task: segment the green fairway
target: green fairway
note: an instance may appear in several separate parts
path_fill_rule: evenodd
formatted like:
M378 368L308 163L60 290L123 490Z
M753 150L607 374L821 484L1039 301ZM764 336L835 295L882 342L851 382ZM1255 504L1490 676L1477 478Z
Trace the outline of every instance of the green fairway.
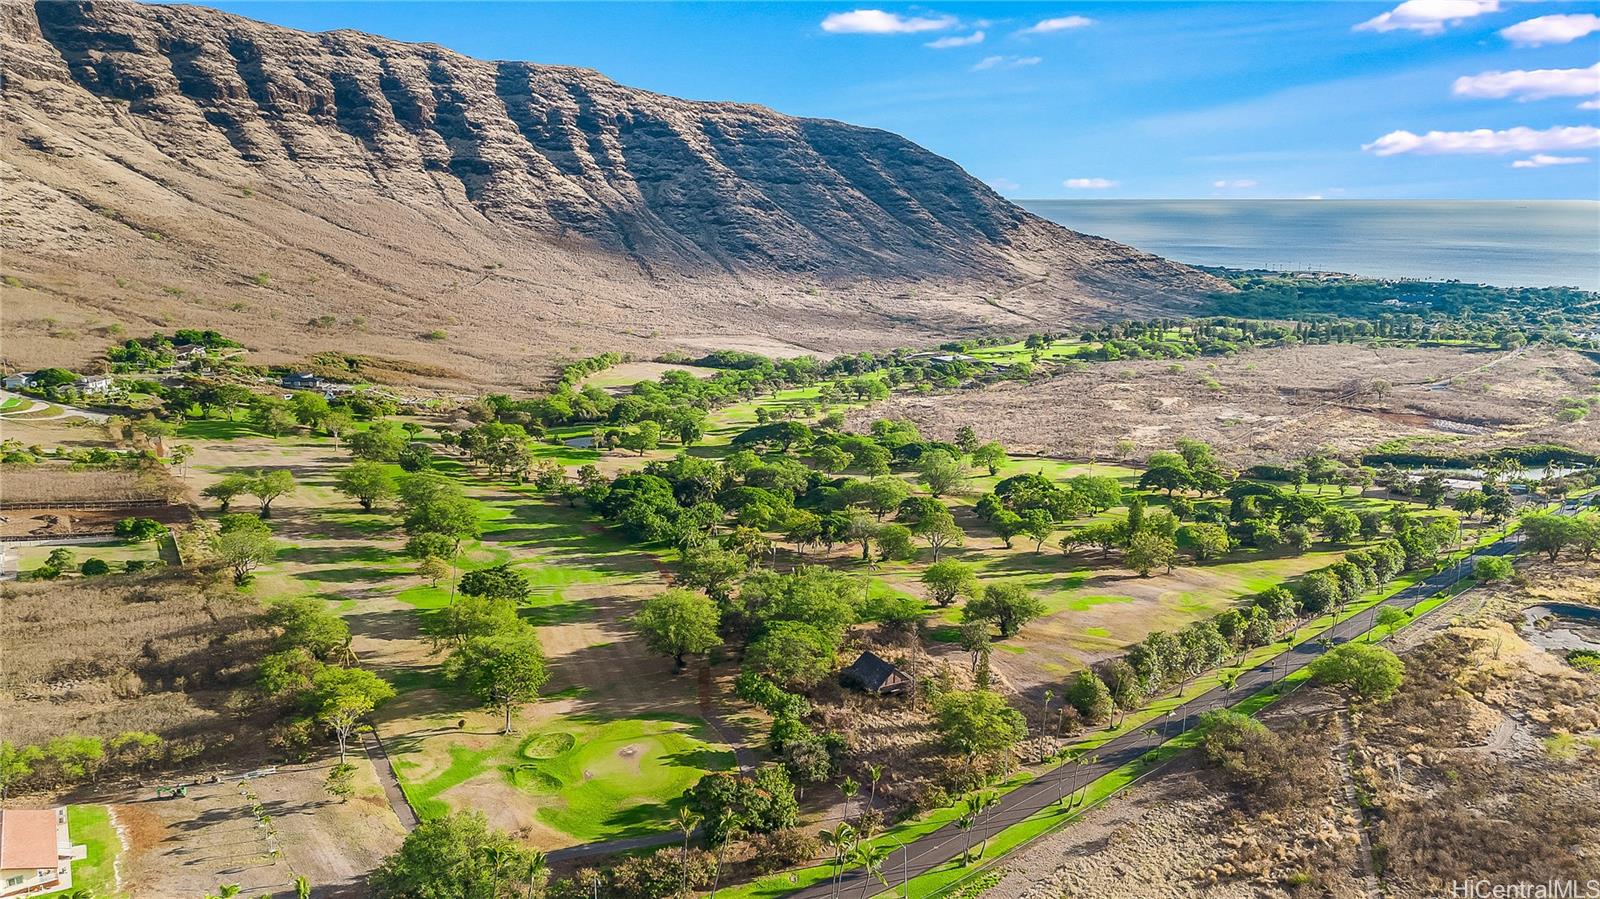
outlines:
M410 800L424 819L446 814L451 807L443 793L496 769L507 784L534 799L542 822L578 841L593 841L655 833L669 828L680 796L707 773L732 769L734 754L709 742L710 730L698 718L665 714L649 714L630 718L604 719L583 715L558 718L531 734L504 736L478 749L453 744L447 747L448 761L430 777L417 777L425 762L402 755L395 761Z
M601 840L659 831L667 827L680 796L708 772L728 770L735 764L732 752L714 748L699 737L705 726L695 718L661 715L590 723L582 718L565 719L562 730L546 731L529 738L518 748L523 760L506 772L517 788L554 800L540 809L539 818L559 830L582 840Z

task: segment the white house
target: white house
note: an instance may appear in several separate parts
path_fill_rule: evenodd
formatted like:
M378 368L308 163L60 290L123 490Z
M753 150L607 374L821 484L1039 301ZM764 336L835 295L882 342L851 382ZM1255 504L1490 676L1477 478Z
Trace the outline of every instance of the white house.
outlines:
M207 354L207 349L204 345L198 344L182 344L174 347L174 354L176 359L180 362L206 358Z
M6 375L3 380L3 385L5 389L19 389L32 386L35 374L34 372L19 372L10 375Z
M321 377L309 372L294 372L283 375L280 383L284 388L294 390L320 390L327 384Z
M74 386L80 393L87 394L105 393L111 390L113 385L113 379L106 375L89 375L76 380Z
M87 857L87 846L72 844L65 807L51 809L22 809L0 810L0 899L27 896L71 888L72 883L71 862Z

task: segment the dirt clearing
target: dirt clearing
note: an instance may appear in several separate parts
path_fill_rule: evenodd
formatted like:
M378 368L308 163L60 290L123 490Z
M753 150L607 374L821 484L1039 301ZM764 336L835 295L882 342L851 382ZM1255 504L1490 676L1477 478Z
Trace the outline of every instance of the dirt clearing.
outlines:
M1588 395L1600 385L1600 364L1572 350L1536 347L1509 353L1448 348L1409 349L1334 345L1270 349L1221 358L1183 361L1157 360L1087 364L1044 381L936 396L903 396L852 416L852 426L864 427L875 418L907 418L930 435L949 440L964 423L1015 450L1067 457L1111 458L1120 439L1133 439L1140 458L1185 436L1206 440L1240 464L1289 459L1303 452L1324 448L1359 453L1400 437L1417 452L1474 453L1533 443L1558 443L1585 452L1600 452L1600 422L1558 420L1561 398Z

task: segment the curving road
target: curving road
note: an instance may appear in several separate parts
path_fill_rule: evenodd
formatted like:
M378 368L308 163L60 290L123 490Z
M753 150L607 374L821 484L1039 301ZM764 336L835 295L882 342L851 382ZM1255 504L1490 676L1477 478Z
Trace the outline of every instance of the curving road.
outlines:
M1085 766L1068 762L1002 796L988 820L966 836L953 823L892 851L880 869L892 885L889 889L875 879L866 879L859 868L845 873L838 895L850 899L864 899L899 887L899 880L924 874L962 853L964 846L973 845L1057 803L1062 795L1129 762L1196 725L1200 714L1235 704L1304 667L1334 644L1347 642L1373 628L1378 609L1389 605L1406 610L1453 586L1470 573L1473 562L1480 557L1509 554L1521 543L1521 532L1498 541L1332 627L1317 638L1305 642L1242 674L1232 692L1219 687L1194 697L1163 719L1108 741L1097 750L1098 762ZM787 894L800 899L829 899L836 894L833 884L825 882ZM1559 511L1568 515L1582 506L1570 501Z

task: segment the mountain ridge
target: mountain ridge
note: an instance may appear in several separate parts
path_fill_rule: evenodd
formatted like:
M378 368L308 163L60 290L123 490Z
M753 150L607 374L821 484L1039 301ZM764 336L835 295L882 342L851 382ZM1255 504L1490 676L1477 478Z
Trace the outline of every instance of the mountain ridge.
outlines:
M5 102L7 267L31 308L113 313L119 298L151 318L234 330L251 325L269 358L327 343L312 324L331 315L346 338L355 319L374 351L401 359L472 358L459 375L500 377L526 363L619 345L643 351L728 344L779 352L849 350L1108 315L1177 311L1218 283L1191 269L1044 221L998 196L955 164L887 131L821 119L796 118L751 104L688 100L626 87L589 68L472 59L436 45L404 43L347 29L310 34L197 7L104 2L6 4L0 82ZM6 326L27 359L72 355L70 345L7 311ZM535 353L504 346L507 327L522 329L540 345ZM452 336L447 350L417 338L443 329Z

